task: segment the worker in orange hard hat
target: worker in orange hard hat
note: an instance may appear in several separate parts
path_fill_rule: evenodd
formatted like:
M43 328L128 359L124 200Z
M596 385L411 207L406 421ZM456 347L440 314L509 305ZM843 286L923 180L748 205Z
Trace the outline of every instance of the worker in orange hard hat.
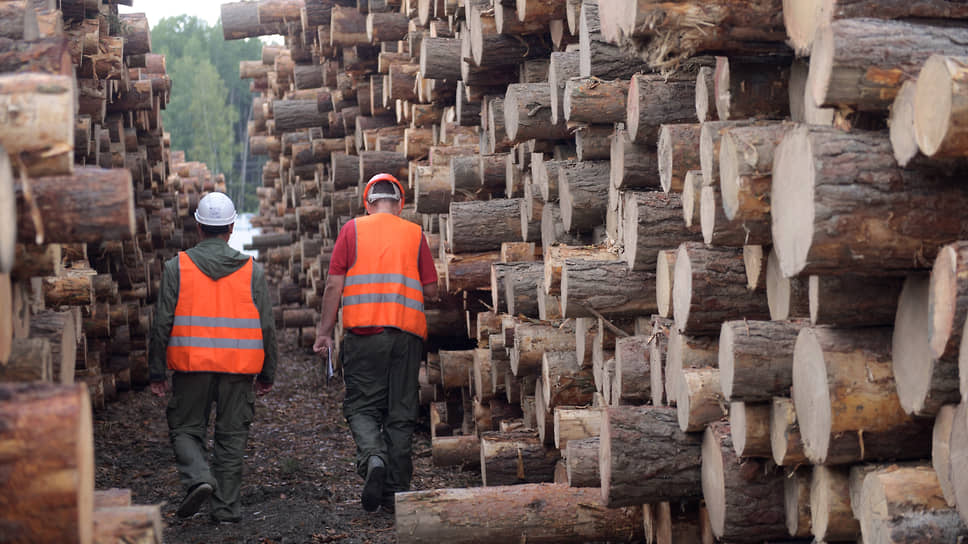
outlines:
M437 298L437 274L429 247L420 226L399 217L404 204L404 188L396 178L388 174L378 174L370 179L362 193L367 214L348 222L341 229L333 248L314 350L327 356L333 345L333 334L339 308L342 302L342 327L345 332L340 352L346 390L343 410L357 446L357 472L365 479L360 501L364 509L371 512L381 508L393 512L395 492L409 491L412 473L411 441L418 414L418 369L427 335L424 300Z
M241 521L241 488L243 458L250 426L253 420L255 395L268 393L273 383L277 357L273 313L263 270L253 260L228 246L236 217L235 206L226 194L213 191L199 201L194 217L202 240L194 247L165 262L150 338L149 360L151 389L156 396L164 397L169 389L165 368L172 370L171 398L166 411L170 438L175 453L176 463L186 494L176 512L179 517L191 517L210 499L212 520L223 522ZM214 458L210 469L205 449L210 410L214 401L216 408Z

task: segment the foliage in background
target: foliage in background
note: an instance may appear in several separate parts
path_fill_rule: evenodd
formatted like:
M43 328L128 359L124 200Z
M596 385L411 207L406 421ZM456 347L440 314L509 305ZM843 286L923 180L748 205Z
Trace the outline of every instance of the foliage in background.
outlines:
M171 134L173 148L185 150L187 159L206 163L212 172L225 174L229 194L241 209L254 212L257 207L255 188L261 185L261 173L265 158L246 156L247 127L252 101L248 80L240 80L238 73L239 61L261 59L262 42L256 39L225 41L220 23L212 26L197 17L182 16L162 18L151 31L153 51L166 55L167 69L173 85L171 100L163 115L164 128Z

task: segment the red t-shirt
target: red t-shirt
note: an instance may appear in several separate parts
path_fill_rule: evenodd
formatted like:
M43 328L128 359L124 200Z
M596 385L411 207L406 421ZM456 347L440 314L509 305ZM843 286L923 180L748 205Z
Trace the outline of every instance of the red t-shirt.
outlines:
M328 274L345 276L350 266L356 259L356 240L355 221L348 221L340 230L332 251ZM425 285L437 283L438 276L426 237L422 235L420 250L418 258L418 266L421 283ZM376 334L383 331L383 327L357 327L350 330L355 334Z

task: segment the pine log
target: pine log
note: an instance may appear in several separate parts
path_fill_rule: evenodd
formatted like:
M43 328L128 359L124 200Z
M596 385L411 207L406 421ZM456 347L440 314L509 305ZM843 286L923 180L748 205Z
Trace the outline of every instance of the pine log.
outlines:
M551 91L550 95L552 122L556 124L565 119L564 112L564 100L566 85L571 78L580 77L580 53L576 51L566 52L551 52L548 77Z
M543 280L544 268L542 263L530 262L525 266L520 266L505 272L505 296L508 312L513 315L521 315L534 318L538 316L539 312L538 301L544 294L544 289L539 284Z
M19 157L18 168L23 168L29 176L69 175L73 170L73 150L75 118L75 82L72 76L36 73L8 74L0 78L0 109L17 114L10 114L0 130L0 143L10 155ZM4 4L10 6L18 2Z
M454 543L489 542L504 542L525 538L529 540L568 543L615 540L620 542L642 538L642 507L618 509L605 508L596 497L599 490L592 488L572 488L559 484L531 484L527 485L432 490L401 494L397 497L396 510L397 537L401 543L424 543L445 541ZM575 518L575 511L587 511L580 521ZM527 505L543 504L539 513Z
M470 385L470 376L472 372L474 359L474 350L439 350L442 385L444 389L455 389L461 387L466 387Z
M90 400L84 385L60 386L45 384L5 384L0 387L0 441L7 445L3 466L7 479L4 493L0 494L0 514L7 538L15 542L78 542L86 544L92 543L94 474L94 453ZM51 485L37 485L48 481Z
M53 366L50 343L46 338L19 338L15 337L11 342L6 363L0 367L0 381L9 382L53 382L55 378L53 371Z
M736 456L730 436L729 423L718 422L710 425L705 431L702 446L702 483L703 497L708 510L713 534L718 538L725 540L739 539L753 541L787 537L786 518L784 507L784 478L781 472L765 462L749 458L741 459Z
M774 124L730 128L723 134L719 150L720 187L722 198L722 207L726 218L730 220L739 220L751 231L760 231L764 225L768 229L770 225L770 191L772 184L772 175L774 151L784 135L793 125L778 123Z
M450 169L448 165L441 165L417 165L413 175L414 201L418 213L429 214L440 214L447 213L453 198L453 194L448 174Z
M561 274L561 308L564 317L578 317L594 315L591 309L607 317L650 315L657 310L654 297L655 274L652 270L630 271L624 261L575 259L568 258L564 262Z
M772 458L770 427L772 412L771 403L758 403L732 402L729 406L729 421L731 432L731 437L736 455L740 457L756 457L768 459Z
M680 383L683 369L715 367L718 359L718 340L714 337L706 337L702 336L694 337L687 336L679 332L676 328L672 327L669 333L667 342L666 361L664 371L666 396L669 404L677 403L679 393L682 389Z
M161 544L163 540L163 525L160 505L129 505L121 506L98 507L93 514L93 538L95 542L134 542L148 544Z
M811 48L811 59L807 87L814 103L821 106L852 105L862 110L884 110L890 106L903 82L910 79L916 79L923 63L933 54L964 55L963 43L968 39L968 29L949 26L932 26L914 23L868 19L841 19L834 22L818 31ZM906 47L896 47L896 43L904 43Z
M849 267L853 273L896 274L920 266L934 258L940 246L964 236L964 228L957 222L950 221L968 202L961 188L948 183L946 175L924 168L900 169L894 159L887 133L847 133L827 127L801 126L791 131L776 150L771 205L774 211L773 238L783 274L789 277L801 273L843 272ZM861 240L845 234L859 229L872 234Z
M612 125L593 124L578 128L575 133L575 143L577 160L582 161L609 160L611 155L611 142L613 131ZM653 176L654 181L658 178Z
M929 465L903 467L893 466L869 473L864 477L859 506L861 534L865 542L911 542L922 540L955 542L968 536L968 529L958 515L958 511L946 504L936 475Z
M375 175L381 173L388 173L400 179L407 179L409 163L404 153L393 151L361 151L359 154L359 184L362 186Z
M490 150L495 153L503 153L511 149L512 144L508 137L505 126L505 116L504 99L500 97L491 100L488 104L488 110L487 114L488 124L487 131L488 145ZM510 197L513 191L505 191L506 195Z
M928 58L918 75L914 101L914 132L920 151L931 158L958 157L965 157L965 130L960 126L965 115L964 97L966 93L965 82L965 58L935 54Z
M32 277L54 276L63 274L62 253L62 244L54 244L37 245L29 244L18 244L11 240L9 247L10 258L0 257L0 261L13 264L12 270L8 268L12 279L27 281ZM16 210L11 208L11 214L8 218L12 221L16 219ZM16 224L12 223L10 233L12 238L16 233ZM15 202L11 195L10 205Z
M32 315L30 326L30 337L47 340L50 346L52 369L51 377L54 382L67 385L73 383L75 364L77 359L78 337L75 319L71 312L58 312L49 310Z
M800 276L789 278L783 276L776 253L771 249L767 260L766 273L766 286L768 303L771 319L775 320L798 319L809 317L810 313L809 278Z
M558 190L562 219L565 229L570 232L588 232L603 223L610 184L609 179L609 165L607 161L583 161L558 167Z
M812 466L796 466L784 480L784 498L787 530L792 537L806 537L811 536L811 503L810 498L812 475Z
M369 42L366 31L366 15L354 8L334 5L331 12L330 29L330 43L334 46L350 47L361 44L368 44Z
M5 72L37 72L73 76L72 53L74 49L67 37L51 37L26 42L0 38L0 71ZM77 44L77 49L81 48L83 44Z
M699 497L702 491L701 482L701 439L697 434L683 433L679 429L674 408L622 406L606 408L603 413L600 440L600 469L602 498L611 507Z
M460 291L468 291L487 288L490 284L490 268L492 264L500 260L499 252L493 251L492 252L470 253L464 253L459 255L447 254L445 261L446 280L447 291L453 293Z
M715 68L711 66L701 66L698 71L695 83L695 105L697 118L702 123L713 120L713 108L717 105Z
M729 248L708 248L699 243L686 242L681 245L677 254L673 292L674 313L677 327L680 331L688 331L692 334L705 331L711 332L717 329L724 320L736 318L755 319L766 319L770 314L763 291L750 293L746 288L746 276L741 250Z
M481 9L475 8L466 14L470 29L470 35L471 55L475 66L482 67L505 66L523 61L526 58L540 58L551 54L550 45L544 36L534 36L508 32L502 33L497 28L494 13L485 13Z
M559 190L559 171L563 168L575 165L575 161L569 160L545 160L543 153L531 153L531 180L533 187L536 187L544 202L552 202L560 199Z
M94 291L93 280L94 272L88 269L67 269L62 276L46 277L41 280L41 294L43 298L44 306L53 307L75 305L94 305Z
M796 417L795 408L792 399L785 397L774 397L771 406L771 421L770 425L771 447L774 462L781 466L795 466L807 462Z
M807 457L816 464L832 464L864 459L891 457L907 458L918 453L916 445L908 440L896 441L903 436L926 436L927 423L913 419L904 412L897 397L895 382L891 369L889 343L890 329L878 328L856 329L834 329L806 328L800 331L795 348L793 370L793 397Z
M814 466L812 472L810 492L811 531L818 541L847 541L856 540L860 535L860 524L853 516L850 499L849 484L849 469L845 467L836 467Z
M460 40L451 38L440 38L426 37L421 41L420 58L420 71L423 77L431 79L454 80L460 79Z
M812 275L809 279L809 300L811 323L815 325L828 325L852 327L890 325L895 321L897 304L904 282L902 278L849 275Z
M629 81L620 79L608 81L597 78L573 78L566 81L563 97L563 108L564 118L571 122L600 123L615 123L624 121L626 113L626 97Z
M760 402L769 401L772 397L788 395L792 384L792 369L796 338L804 324L795 322L734 320L723 322L719 338L718 366L720 370L722 391L726 399L731 401Z
M922 275L910 275L906 279L897 303L897 309L893 332L891 358L900 406L909 414L921 416L933 416L945 404L956 403L961 399L957 354L959 341L946 356L938 357L933 352L930 333L944 317L930 310L937 308L934 302L939 301L944 305L953 305L955 297L950 291L946 293L947 299L933 297L930 286L935 284Z
M459 466L474 466L480 463L480 452L481 440L475 435L458 436L434 437L432 441L432 455L433 465L438 467Z
M570 440L564 448L565 453L567 476L567 483L569 487L590 487L594 488L600 486L599 462L600 440L598 436L587 438Z
M514 326L513 348L510 349L510 367L513 374L520 377L530 374L541 374L543 356L545 352L568 351L575 353L575 337L574 330L569 328L560 329L552 325L523 323Z
M274 100L272 104L273 116L276 131L280 133L321 126L328 127L328 112L319 112L317 100Z
M928 296L928 319L927 317L929 353L939 360L939 364L946 366L951 364L957 357L962 340L962 329L959 325L968 315L968 243L957 242L942 248L939 252L931 272Z
M651 369L649 336L642 335L615 339L615 351L616 373L614 377L615 389L618 394L619 399L613 399L618 404L644 404L651 400L652 396L651 387Z
M582 368L578 363L574 348L569 351L545 351L542 356L541 369L543 392L542 398L549 413L554 413L554 409L559 406L579 406L591 403L592 397L596 390L591 370Z
M689 171L697 170L701 167L699 142L701 129L701 124L662 124L659 130L657 159L660 183L664 191L682 192L686 176Z
M530 139L563 139L569 136L567 128L563 122L553 123L551 118L550 89L547 83L518 84L514 83L508 86L504 101L505 129L509 140L513 143L517 143Z
M596 243L596 237L594 233L570 233L565 230L561 218L561 213L557 202L546 202L541 211L541 245L546 248L555 247L556 244L575 246L591 244ZM558 270L560 271L560 262Z
M0 273L0 306L6 309L0 312L0 365L4 365L8 362L10 355L14 338L14 321L16 317L13 296L13 286L12 288L9 274L4 273ZM18 285L18 290L21 289Z
M719 370L715 368L692 368L690 369L681 369L678 381L679 389L676 394L677 408L677 413L680 429L685 432L692 432L701 431L707 424L718 420L726 414L726 407L723 401L719 381Z
M664 318L669 318L672 306L672 296L674 280L674 273L675 261L677 250L660 250L657 255L656 274L656 282L657 314Z
M511 433L491 432L481 433L481 473L484 486L498 486L522 483L536 483L553 481L555 465L560 457L558 450L545 448L533 431L520 431Z
M481 154L479 158L479 170L481 177L480 184L484 192L491 194L493 196L510 196L505 194L506 180L506 154L502 152L493 154ZM492 107L496 100L491 102Z
M619 189L640 188L656 189L661 187L660 179L658 175L658 160L654 146L636 144L629 139L627 131L615 129L611 138L608 157L602 157L610 159L610 178L612 187ZM579 155L579 160L583 160Z
M569 442L591 438L597 438L600 433L603 409L599 407L578 407L556 406L554 410L554 446L564 451ZM597 461L597 452L595 457ZM596 471L597 475L597 462Z
M790 114L788 83L790 76L790 62L767 57L766 61L730 62L729 57L716 57L715 77L715 105L719 120L741 119L749 117L771 118L782 119Z
M122 506L130 506L132 503L132 493L131 489L123 488L111 488L109 489L95 490L93 498L95 510L102 508Z
M932 447L931 458L932 466L938 478L946 503L950 506L955 506L955 492L953 478L950 447L952 435L952 429L958 406L953 404L942 406L935 418L932 434Z
M626 126L630 140L640 144L654 144L660 140L660 126L695 121L694 80L683 78L669 78L656 74L635 74L631 79L628 92ZM683 141L687 136L683 133L675 142ZM660 144L659 156L664 153Z
M448 218L448 229L451 241L451 250L457 253L479 251L498 250L502 241L521 239L520 226L520 203L518 199L497 199L488 201L451 202Z
M638 72L646 71L648 67L644 62L611 43L602 36L598 5L597 1L582 2L579 14L579 27L578 31L580 59L580 77L599 77L606 80L619 79L627 79Z
M915 80L908 80L902 84L890 108L888 123L890 134L890 139L895 158L900 166L904 167L919 155L919 147L915 130L915 102L917 84Z

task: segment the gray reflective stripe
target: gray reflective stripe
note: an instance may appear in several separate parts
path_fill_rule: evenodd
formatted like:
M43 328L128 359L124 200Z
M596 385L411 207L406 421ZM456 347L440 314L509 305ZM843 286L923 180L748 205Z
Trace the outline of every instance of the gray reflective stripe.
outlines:
M399 294L385 293L376 293L372 294L365 294L343 297L343 305L346 306L357 304L374 303L396 303L423 312L424 308L422 303L415 300Z
M374 283L398 283L410 288L422 291L423 287L419 281L401 274L396 274L387 273L383 274L365 274L349 276L344 279L344 286L360 285Z
M235 339L183 336L172 336L169 341L169 347L191 347L208 348L231 349L263 349L263 340L259 339Z
M261 329L261 324L259 319L236 318L224 318L193 316L175 316L174 321L174 326L224 327L226 328L249 329Z

